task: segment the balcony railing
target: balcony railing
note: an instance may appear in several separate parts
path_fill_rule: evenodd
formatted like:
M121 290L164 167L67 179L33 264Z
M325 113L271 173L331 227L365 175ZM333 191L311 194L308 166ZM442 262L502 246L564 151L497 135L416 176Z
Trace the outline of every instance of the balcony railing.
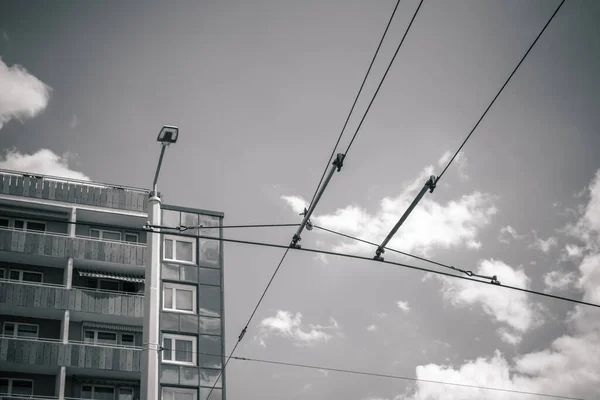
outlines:
M139 212L147 212L147 202L148 190L130 187L120 187L85 181L47 176L25 174L20 172L4 170L0 170L0 194L10 195L78 204Z
M0 283L0 308L23 307L51 310L66 310L116 316L123 316L131 318L142 318L144 310L144 294L138 294L123 292L95 290L75 287L68 289L64 286L29 282L14 281L2 279Z
M123 242L105 241L93 238L81 237L72 237L61 234L0 228L0 251L16 252L31 255L55 257L71 257L75 259L91 260L130 265L145 266L146 248L143 244Z
M126 372L140 372L141 347L133 347L89 344L80 342L73 342L63 343L57 340L47 339L0 336L0 364L12 363L22 365L35 365L48 367L65 366L75 368L80 368Z

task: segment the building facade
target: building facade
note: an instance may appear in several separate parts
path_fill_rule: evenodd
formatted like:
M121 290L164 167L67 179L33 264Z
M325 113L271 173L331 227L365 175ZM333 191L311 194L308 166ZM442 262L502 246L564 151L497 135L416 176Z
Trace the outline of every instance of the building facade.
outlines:
M146 369L144 351L155 351L158 355L158 398L173 400L205 400L221 371L224 351L223 278L223 256L220 241L193 237L200 235L220 238L223 214L168 205L161 206L162 225L173 227L181 225L198 227L185 232L187 236L181 236L177 230L163 230L160 236L160 286L158 292L158 343L144 343L143 333L148 299L145 282L151 260L145 244L151 235L144 227L148 220L148 190L121 187L6 171L0 171L0 399L40 398L59 399L146 400L140 390L141 375ZM220 400L225 398L224 374L209 399Z

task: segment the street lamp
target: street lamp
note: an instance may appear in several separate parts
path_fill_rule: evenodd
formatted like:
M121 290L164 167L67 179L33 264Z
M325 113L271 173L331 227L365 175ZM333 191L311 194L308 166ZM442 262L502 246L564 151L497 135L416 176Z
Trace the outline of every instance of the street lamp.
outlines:
M161 266L161 235L159 229L152 229L147 235L147 262L145 270L145 283L143 339L141 389L141 398L149 400L159 399L159 342L160 338L159 329ZM157 189L157 183L166 147L177 142L179 129L174 126L163 126L158 135L157 141L161 143L161 151L154 178L152 190L149 194L148 203L148 226L161 226L161 201Z
M168 146L177 142L179 129L175 126L164 125L160 131L156 140L161 143L161 151L153 183L152 191L150 197L157 196L157 184L158 178L162 163L165 151Z

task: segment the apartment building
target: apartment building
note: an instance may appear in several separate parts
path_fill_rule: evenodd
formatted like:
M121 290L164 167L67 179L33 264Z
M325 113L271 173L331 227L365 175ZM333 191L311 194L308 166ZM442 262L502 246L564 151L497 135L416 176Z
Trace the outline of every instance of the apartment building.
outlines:
M43 176L33 176L11 171L0 172L0 400L29 398L54 399L151 400L140 394L140 379L147 366L143 365L143 352L149 348L143 341L144 313L146 302L145 279L149 261L146 245L149 232L144 227L148 220L148 190L115 186ZM205 400L221 371L224 351L223 280L223 256L220 241L179 236L175 229L161 235L158 325L160 343L152 344L159 354L158 381L160 397L167 400ZM162 204L162 226L203 226L185 233L220 238L223 214ZM217 400L225 399L224 375L209 399Z

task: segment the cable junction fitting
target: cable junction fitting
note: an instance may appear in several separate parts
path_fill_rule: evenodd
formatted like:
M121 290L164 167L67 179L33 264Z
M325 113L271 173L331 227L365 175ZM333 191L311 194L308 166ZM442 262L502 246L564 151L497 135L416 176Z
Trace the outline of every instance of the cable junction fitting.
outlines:
M320 188L312 203L310 204L309 209L304 211L304 218L293 237L289 247L300 249L301 247L298 243L301 239L301 235L305 227L310 231L312 228L312 223L310 223L310 218L314 210L336 170L339 172L343 166L343 162L345 157L344 153L338 153L330 169L326 178Z
M383 254L388 243L396 233L400 227L405 221L416 206L428 190L432 193L436 186L436 177L432 174L425 183L423 187L416 197L384 240L378 247L375 255L372 259L379 261L384 261L384 259L381 255Z

